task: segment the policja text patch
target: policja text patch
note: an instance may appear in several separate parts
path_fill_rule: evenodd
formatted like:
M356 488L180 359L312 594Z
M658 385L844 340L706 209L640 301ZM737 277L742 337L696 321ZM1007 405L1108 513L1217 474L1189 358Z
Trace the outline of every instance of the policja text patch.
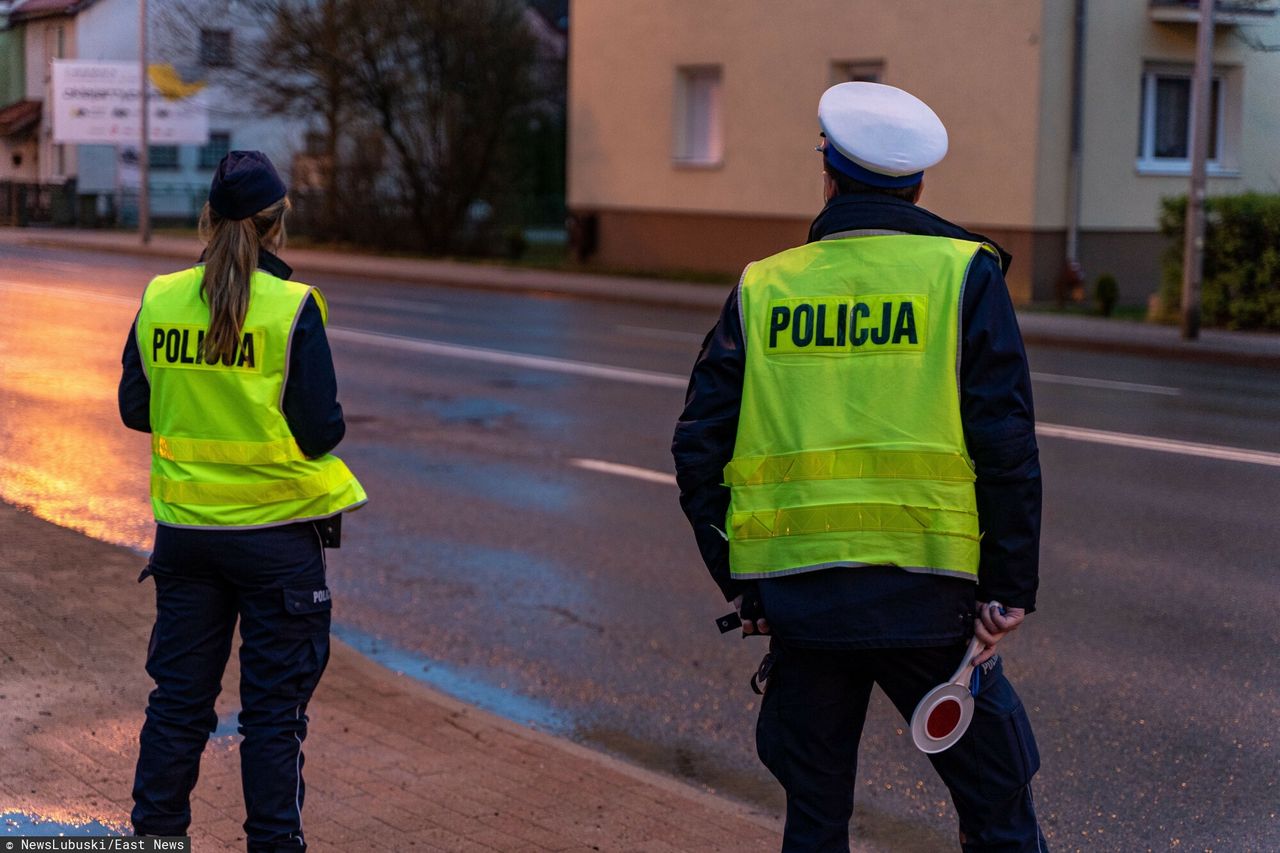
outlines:
M241 342L232 358L210 363L204 361L203 344L207 329L201 326L173 324L169 325L157 325L151 328L149 342L152 365L160 367L213 370L227 368L260 372L260 360L265 344L265 329L244 330Z
M771 355L815 354L861 354L924 351L927 325L927 296L918 294L879 294L862 296L808 297L775 300L769 304L766 352Z

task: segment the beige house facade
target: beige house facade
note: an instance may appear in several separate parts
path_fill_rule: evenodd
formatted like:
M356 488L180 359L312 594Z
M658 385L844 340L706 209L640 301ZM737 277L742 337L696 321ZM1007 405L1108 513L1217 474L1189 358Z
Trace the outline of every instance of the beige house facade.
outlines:
M1195 3L1159 0L803 0L783 4L766 0L575 0L571 13L568 204L588 238L580 247L592 263L639 269L727 271L802 242L822 202L816 104L825 87L847 79L875 80L908 89L931 105L949 129L950 153L925 179L923 206L997 240L1016 257L1008 281L1018 303L1052 300L1068 259L1078 259L1088 283L1107 272L1118 278L1123 302L1139 303L1157 289L1165 240L1157 233L1160 201L1187 188L1190 84L1198 15ZM1280 191L1280 51L1280 25L1273 3L1220 3L1216 18L1209 192Z

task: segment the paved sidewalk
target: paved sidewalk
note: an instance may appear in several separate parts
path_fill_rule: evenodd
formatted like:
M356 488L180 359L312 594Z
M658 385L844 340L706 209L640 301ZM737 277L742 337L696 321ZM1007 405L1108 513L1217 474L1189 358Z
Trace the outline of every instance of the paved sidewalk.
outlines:
M303 821L312 850L569 851L770 851L779 848L778 822L728 801L467 706L380 667L336 640L331 661L310 708L312 724L306 748L307 799ZM151 683L142 669L155 604L152 583L134 583L144 558L36 519L28 513L0 504L0 739L0 815L20 813L75 825L95 821L126 829L137 735ZM193 849L198 852L243 850L243 812L234 722L224 722L207 748L194 798ZM234 720L238 674L234 653L218 708L222 720Z
M579 297L708 310L719 309L727 295L728 287L645 278L511 267L492 264L352 254L324 250L290 248L283 254L304 280L307 273L369 277L494 291L552 293ZM1106 352L1121 352L1210 363L1280 366L1280 334L1205 330L1198 342L1182 342L1178 328L1094 317L1022 310L1018 318L1027 343ZM134 233L90 230L0 228L0 243L21 243L155 256L188 261L199 255L200 246L196 239L157 235L149 246L142 246Z

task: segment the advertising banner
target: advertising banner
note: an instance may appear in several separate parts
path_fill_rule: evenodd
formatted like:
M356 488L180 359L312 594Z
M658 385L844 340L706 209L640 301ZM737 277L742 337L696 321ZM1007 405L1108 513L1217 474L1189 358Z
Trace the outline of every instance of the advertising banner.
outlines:
M60 144L141 144L140 69L137 62L54 60L52 77L53 142ZM208 114L201 84L182 84L171 66L152 66L149 70L150 84L148 105L150 116L149 139L151 145L205 144L208 140Z

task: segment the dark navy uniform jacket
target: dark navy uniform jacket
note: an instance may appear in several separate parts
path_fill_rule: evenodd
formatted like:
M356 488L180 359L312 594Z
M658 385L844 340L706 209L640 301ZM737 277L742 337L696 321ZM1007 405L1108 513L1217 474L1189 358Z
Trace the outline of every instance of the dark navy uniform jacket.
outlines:
M314 298L309 296L296 324L292 339L282 408L287 422L302 452L311 459L325 454L338 445L346 432L341 405L337 401L336 379L320 309ZM122 356L123 371L118 390L119 409L124 424L135 431L150 432L150 384L144 372L135 334L131 328ZM257 267L281 279L290 279L293 269L272 253L261 251Z
M746 355L736 287L730 295L715 327L708 333L694 367L672 447L682 503L709 571L728 601L756 583L773 633L784 642L813 647L840 648L945 645L970 637L977 600L1034 610L1038 576L1041 487L1030 378L1025 351L1003 275L1010 257L1001 250L1001 261L982 251L972 263L963 289L960 373L961 415L968 450L976 465L976 494L982 540L978 583L954 577L912 573L888 566L838 568L756 581L739 581L730 577L728 544L721 536L730 497L721 472L734 453ZM810 227L809 242L846 231L877 230L991 242L906 201L880 194L855 194L832 198Z

